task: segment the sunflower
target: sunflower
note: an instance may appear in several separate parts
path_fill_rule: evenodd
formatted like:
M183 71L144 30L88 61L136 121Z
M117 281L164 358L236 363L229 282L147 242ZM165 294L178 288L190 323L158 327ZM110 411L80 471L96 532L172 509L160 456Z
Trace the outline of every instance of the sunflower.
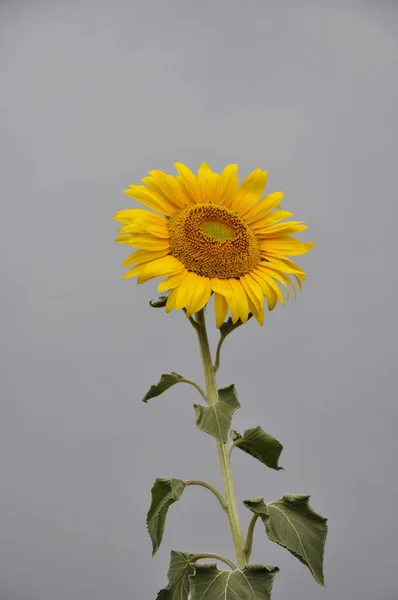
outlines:
M125 279L137 276L137 283L141 284L155 277L166 277L158 286L159 292L168 292L166 311L186 309L187 318L202 309L213 294L217 328L224 322L229 308L234 324L239 318L246 323L250 311L262 326L264 319L264 297L269 310L273 310L278 301L284 305L284 296L281 286L296 293L296 282L300 288L305 278L305 272L287 257L304 254L313 247L314 242L302 242L291 236L308 228L303 221L285 221L294 214L280 209L283 192L273 192L262 198L267 179L267 172L257 168L239 185L236 165L227 165L221 174L213 172L205 162L200 166L197 176L183 163L175 163L178 176L172 176L157 170L150 171L148 177L143 178L144 185L130 185L125 193L152 210L134 208L117 212L113 218L122 223L116 241L138 249L123 262L123 266L133 267L124 275Z

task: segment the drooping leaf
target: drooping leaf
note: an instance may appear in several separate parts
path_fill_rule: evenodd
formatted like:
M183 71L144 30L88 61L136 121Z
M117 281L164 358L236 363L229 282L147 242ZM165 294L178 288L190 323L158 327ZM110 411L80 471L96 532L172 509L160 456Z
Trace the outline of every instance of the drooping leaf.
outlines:
M314 578L320 585L324 586L323 563L324 550L327 532L327 519L316 512L309 504L310 495L297 495L285 494L282 499L266 504L262 497L244 501L245 506L260 517L264 524L268 538L285 548L309 568Z
M170 564L168 572L168 579L169 583L167 587L160 590L157 597L157 600L188 600L190 589L189 575L191 575L194 571L193 565L190 565L190 559L195 555L179 552L171 551L171 555Z
M166 518L169 507L180 498L185 488L184 481L177 479L165 479L157 478L151 490L152 500L150 508L147 515L147 527L152 543L153 550L152 555L156 553L159 548L163 536Z
M163 308L166 306L167 300L167 296L161 295L158 300L151 300L149 303L151 307L158 308Z
M206 406L194 404L196 415L196 424L197 428L211 435L220 443L226 443L231 425L234 412L240 407L236 392L235 386L231 385L218 391L219 399L212 405Z
M257 459L270 468L277 470L281 470L283 468L278 465L278 461L283 448L282 444L277 440L268 434L259 426L245 430L243 436L239 436L238 432L232 432L235 440L234 446L242 450Z
M160 380L157 384L152 385L149 390L141 400L146 403L150 399L160 395L165 391L182 380L184 380L183 376L175 372L171 372L170 374L162 374Z
M232 317L229 317L228 320L223 323L220 328L220 332L221 336L225 338L226 336L234 330L242 325L243 323L240 318L234 323L232 321ZM253 314L249 312L248 319L249 321L253 316Z
M279 571L278 567L252 564L247 566L243 569L236 569L232 571L219 571L216 564L205 564L203 565L195 565L195 570L194 574L190 576L191 584L191 594L192 600L213 600L217 599L228 600L270 600L273 582L275 575Z

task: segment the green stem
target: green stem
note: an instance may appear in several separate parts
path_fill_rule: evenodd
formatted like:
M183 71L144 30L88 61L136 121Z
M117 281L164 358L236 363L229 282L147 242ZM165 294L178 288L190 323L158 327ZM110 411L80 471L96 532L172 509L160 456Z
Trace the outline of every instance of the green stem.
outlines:
M258 515L253 515L253 516L249 524L244 550L246 557L246 561L250 563L250 558L252 550L253 540L253 536L255 525L257 521L258 517Z
M237 566L231 561L219 555L211 553L203 553L201 554L197 554L193 556L190 560L190 562L195 562L198 560L205 558L212 558L219 561L223 562L227 565L233 570L237 569Z
M192 485L196 485L204 487L211 491L217 498L223 510L227 512L228 508L226 502L222 496L214 487L207 483L199 480L188 480L184 482L186 486Z
M226 336L221 335L216 349L216 354L214 366L214 370L215 374L218 370L220 365L220 357L221 347Z
M245 566L246 560L244 549L244 540L241 527L234 488L231 467L226 446L217 442L217 447L224 485L227 508L227 513L239 567L241 568ZM198 325L197 331L206 385L208 404L214 404L218 399L218 395L216 383L215 370L213 366L205 322L205 316L204 309L198 312L196 321Z

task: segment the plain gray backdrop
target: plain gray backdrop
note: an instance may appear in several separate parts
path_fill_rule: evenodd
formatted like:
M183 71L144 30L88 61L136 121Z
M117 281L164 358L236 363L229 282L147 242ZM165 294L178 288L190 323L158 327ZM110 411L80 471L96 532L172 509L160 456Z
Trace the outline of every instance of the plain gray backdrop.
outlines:
M156 295L156 282L140 286L123 279L122 261L129 249L114 244L117 227L112 214L134 204L121 190L156 168L174 174L173 161L183 161L195 171L204 160L217 170L231 162L239 162L241 178L257 167L269 170L269 191L285 190L284 207L310 223L304 239L317 241L315 249L297 262L309 273L302 294L267 315L263 329L253 320L225 342L219 386L236 383L242 406L234 422L238 430L259 425L283 442L282 472L272 472L239 451L232 458L239 500L263 494L270 502L285 493L311 493L313 506L330 519L325 561L326 589L319 587L303 565L281 548L267 540L261 525L256 531L253 561L279 565L273 600L397 600L397 564L397 266L398 6L395 2L291 1L68 1L2 0L0 7L1 278L0 533L0 600L152 600L165 583L170 549L192 552L215 552L234 557L228 527L213 497L204 489L189 488L170 512L160 553L153 559L144 521L155 477L198 478L222 487L214 440L195 429L193 405L199 398L193 388L181 385L145 405L139 400L161 373L175 370L202 383L196 338L182 312L168 315L147 305ZM240 503L245 528L251 517ZM210 310L212 344L217 341Z

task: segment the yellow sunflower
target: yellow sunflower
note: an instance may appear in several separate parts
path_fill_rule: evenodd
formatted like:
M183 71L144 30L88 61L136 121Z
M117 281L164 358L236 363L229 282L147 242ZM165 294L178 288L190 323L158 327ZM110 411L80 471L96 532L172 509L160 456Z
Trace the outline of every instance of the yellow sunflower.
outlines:
M280 205L284 193L274 192L262 197L267 179L267 172L257 168L239 186L237 165L227 165L221 174L213 172L205 162L200 166L197 176L183 163L175 163L178 176L172 176L154 169L142 180L145 185L130 185L125 193L152 210L133 208L117 212L114 218L122 223L117 241L138 249L123 262L123 266L133 266L123 278L138 276L137 283L141 284L155 277L167 276L158 286L159 293L168 291L166 311L186 309L187 318L202 309L213 294L217 328L224 322L229 308L234 324L239 318L246 323L250 311L262 326L264 318L264 296L271 311L279 300L284 305L284 297L280 285L285 286L289 297L289 285L296 295L295 279L300 288L305 278L305 272L286 256L303 255L313 247L314 242L302 242L291 236L308 228L303 221L285 221L294 214L280 209Z

